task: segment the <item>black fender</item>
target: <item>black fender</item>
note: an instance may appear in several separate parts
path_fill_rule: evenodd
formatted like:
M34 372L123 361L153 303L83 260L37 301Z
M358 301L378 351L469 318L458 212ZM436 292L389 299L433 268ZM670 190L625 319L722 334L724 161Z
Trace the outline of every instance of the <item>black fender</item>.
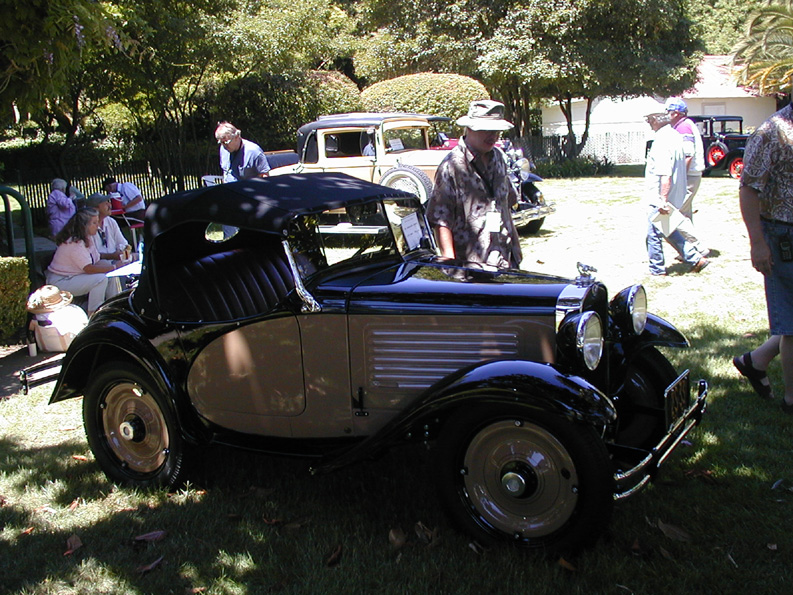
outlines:
M62 361L61 369L49 403L52 404L83 395L91 378L100 366L113 359L133 362L146 371L156 384L156 389L167 397L166 401L177 418L185 439L193 443L201 443L207 440L206 431L201 424L185 399L180 399L178 386L162 356L151 342L136 325L126 320L114 319L97 316L73 340Z
M609 360L609 380L611 387L610 391L614 391L621 384L626 370L636 356L645 348L656 346L680 348L688 348L690 345L686 337L673 325L664 319L656 315L648 313L647 322L644 330L641 335L637 336L625 333L620 335L617 340L610 342Z
M428 440L434 436L449 416L460 408L469 405L505 405L525 407L528 415L540 411L552 414L574 422L582 422L593 426L600 433L616 420L616 408L610 399L593 385L581 377L564 374L551 364L522 360L496 360L473 365L454 374L431 387L409 407L373 435L337 456L331 455L314 470L320 472L333 470L362 459L374 457L395 444L416 439Z
M684 348L688 348L690 345L686 337L673 325L664 319L654 314L648 313L645 329L640 336L633 341L626 341L629 343L671 347Z

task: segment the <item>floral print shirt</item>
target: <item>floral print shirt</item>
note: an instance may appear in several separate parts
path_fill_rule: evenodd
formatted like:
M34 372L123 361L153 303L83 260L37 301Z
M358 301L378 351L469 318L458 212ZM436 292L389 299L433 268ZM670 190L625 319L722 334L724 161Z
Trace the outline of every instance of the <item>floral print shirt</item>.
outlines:
M744 165L740 181L741 187L748 186L758 191L760 195L760 212L763 217L793 224L793 106L788 105L775 113L760 126L747 141L744 156Z
M486 154L476 155L467 147L463 137L442 162L436 172L434 187L427 206L428 221L435 227L448 227L452 233L456 258L503 268L518 266L522 258L518 234L511 217L511 206L517 202L517 193L508 176L506 162L503 152L497 148ZM498 231L494 230L492 214L488 225L488 212L499 212Z

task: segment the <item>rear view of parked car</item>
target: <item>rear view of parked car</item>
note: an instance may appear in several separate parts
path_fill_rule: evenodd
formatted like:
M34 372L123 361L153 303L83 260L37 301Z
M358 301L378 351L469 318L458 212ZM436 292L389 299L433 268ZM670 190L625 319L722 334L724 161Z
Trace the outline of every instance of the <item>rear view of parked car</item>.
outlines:
M177 485L189 478L199 447L216 443L313 458L312 470L321 474L377 456L406 443L426 443L441 501L455 524L478 540L553 551L573 550L593 542L609 524L614 502L638 493L703 415L708 391L704 380L691 387L688 371L677 372L658 348L687 348L686 338L668 322L648 312L645 288L634 284L612 296L584 264L575 278L491 268L440 257L420 201L413 194L340 174L295 174L214 186L161 198L148 208L142 272L138 286L107 302L74 340L64 358L51 403L82 396L85 430L97 463L114 483L139 488Z
M743 118L739 116L711 116L703 115L689 117L696 123L702 136L706 168L703 174L707 175L713 170L726 170L732 178L740 178L743 167L743 158L746 142L749 136L743 132Z

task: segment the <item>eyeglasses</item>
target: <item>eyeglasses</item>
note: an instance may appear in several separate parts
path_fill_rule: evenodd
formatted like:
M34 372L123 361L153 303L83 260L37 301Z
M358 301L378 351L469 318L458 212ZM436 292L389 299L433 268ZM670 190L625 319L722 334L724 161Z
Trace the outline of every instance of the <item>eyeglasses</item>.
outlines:
M218 144L223 144L221 145L227 146L231 144L235 139L237 137L235 137L228 139L218 140Z

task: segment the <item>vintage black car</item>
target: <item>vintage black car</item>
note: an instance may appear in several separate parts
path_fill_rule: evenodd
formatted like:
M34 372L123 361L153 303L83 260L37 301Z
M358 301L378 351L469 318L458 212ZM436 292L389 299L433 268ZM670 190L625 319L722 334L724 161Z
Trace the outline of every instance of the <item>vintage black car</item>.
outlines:
M196 449L211 442L314 458L313 470L325 473L409 442L427 443L444 507L462 528L481 540L504 541L528 548L569 549L588 544L607 527L614 502L638 491L703 415L708 390L703 380L692 397L687 371L679 375L657 347L687 347L686 338L669 323L647 312L645 291L640 284L624 289L609 301L606 288L582 265L577 279L482 267L439 257L419 200L414 195L340 174L319 173L236 182L176 194L154 201L146 213L144 261L138 286L105 303L69 346L50 403L82 396L86 435L97 462L112 481L132 487L172 486L186 480Z
M689 117L699 128L702 137L705 162L705 169L702 175L707 175L714 169L726 170L732 178L740 178L743 167L743 159L746 141L750 135L743 133L743 120L742 116L712 115L695 115Z

